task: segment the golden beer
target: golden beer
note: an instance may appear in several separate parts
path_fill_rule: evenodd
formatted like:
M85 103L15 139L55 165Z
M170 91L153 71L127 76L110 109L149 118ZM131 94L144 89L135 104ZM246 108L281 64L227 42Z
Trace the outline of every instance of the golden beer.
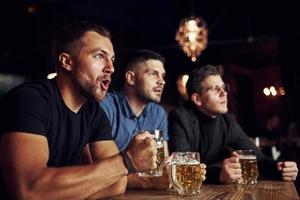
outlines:
M172 154L172 158L170 168L170 174L171 182L173 186L177 191L180 195L196 195L200 193L200 188L202 184L202 180L201 177L202 171L200 165L200 156L199 152L173 152Z
M170 174L171 180L173 187L177 190L179 194L184 195L196 195L200 193L200 188L202 184L200 163L192 162L190 163L180 163L172 164L170 167Z
M176 175L177 183L180 184L178 185L184 189L182 190L199 190L201 186L202 183L201 178L201 169L200 164L178 164L180 165L176 165Z
M146 170L142 172L139 173L139 176L161 176L163 175L164 159L165 157L164 152L164 148L163 143L161 146L157 147L157 159L156 161L157 167L156 169L152 169Z
M240 155L239 157L239 161L241 165L242 174L242 178L239 179L238 183L245 184L253 184L257 183L258 173L257 164L257 160L255 155Z

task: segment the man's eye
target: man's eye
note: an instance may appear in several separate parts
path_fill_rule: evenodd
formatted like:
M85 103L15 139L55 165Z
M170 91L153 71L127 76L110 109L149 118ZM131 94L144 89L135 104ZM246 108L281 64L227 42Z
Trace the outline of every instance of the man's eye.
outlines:
M152 77L153 76L157 76L158 74L158 73L154 71L155 72L151 72Z
M94 57L98 60L103 60L104 58L102 54L96 54Z

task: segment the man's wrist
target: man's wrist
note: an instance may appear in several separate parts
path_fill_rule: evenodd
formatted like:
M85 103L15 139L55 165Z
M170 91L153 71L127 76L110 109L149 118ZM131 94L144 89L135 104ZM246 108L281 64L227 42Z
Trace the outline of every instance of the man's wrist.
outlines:
M136 172L136 170L133 165L133 164L126 151L122 151L121 153L120 151L120 155L122 156L126 169L127 167L128 173L128 174L132 174L132 173Z

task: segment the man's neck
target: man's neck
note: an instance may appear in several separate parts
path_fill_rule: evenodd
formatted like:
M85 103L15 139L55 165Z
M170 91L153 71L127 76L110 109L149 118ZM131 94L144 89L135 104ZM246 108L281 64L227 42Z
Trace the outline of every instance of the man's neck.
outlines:
M202 106L198 107L196 105L196 109L202 113L203 114L213 119L217 117L217 115L207 112L205 109L204 110Z
M56 76L56 81L61 95L63 100L66 105L72 112L77 113L86 100L79 92L74 85L72 81L69 77L62 73L59 73L57 77Z
M145 107L147 104L147 102L141 100L137 97L133 91L127 88L125 88L125 92L128 102L129 105L131 109L136 117L140 116L140 115L143 111Z

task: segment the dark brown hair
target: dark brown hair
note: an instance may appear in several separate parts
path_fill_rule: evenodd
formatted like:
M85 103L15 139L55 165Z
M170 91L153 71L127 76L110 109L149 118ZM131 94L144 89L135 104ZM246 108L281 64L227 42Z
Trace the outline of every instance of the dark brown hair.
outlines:
M76 55L76 53L80 50L82 43L81 44L81 39L84 35L85 33L89 31L93 31L99 33L100 35L105 37L111 40L111 36L108 30L105 28L96 24L90 23L85 21L81 21L79 22L78 22L66 25L57 32L54 39L53 44L53 58L55 62L56 67L60 66L59 65L59 55L63 52L68 53L72 55Z
M224 72L223 67L220 65L216 66L212 65L206 65L206 66L198 68L197 68L190 73L189 78L186 85L188 95L190 96L194 93L198 93L201 92L202 89L201 84L208 76L214 75L218 75L223 76Z
M135 52L131 55L127 65L126 66L126 71L129 70L131 70L138 66L137 64L140 63L146 62L148 60L152 59L161 61L164 65L165 62L165 58L163 56L156 52L150 50L144 49L143 49Z

